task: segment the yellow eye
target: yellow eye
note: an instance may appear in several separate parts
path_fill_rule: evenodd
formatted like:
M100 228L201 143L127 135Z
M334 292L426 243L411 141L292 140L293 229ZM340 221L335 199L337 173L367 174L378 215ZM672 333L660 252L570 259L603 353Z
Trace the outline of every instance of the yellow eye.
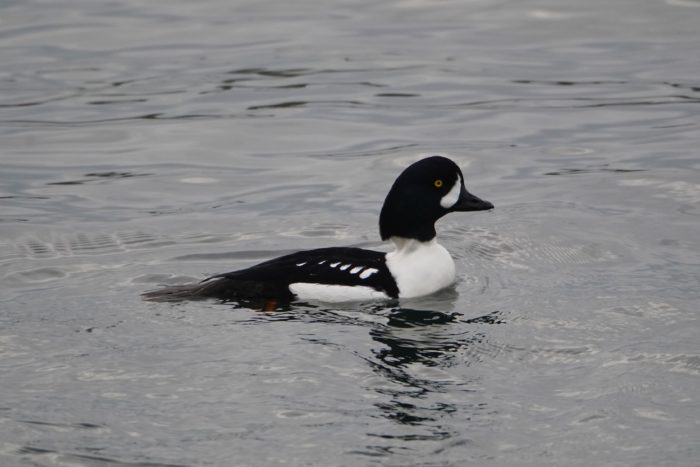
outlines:
M443 185L443 181L440 179L436 179L434 182L434 186L437 188L441 188Z

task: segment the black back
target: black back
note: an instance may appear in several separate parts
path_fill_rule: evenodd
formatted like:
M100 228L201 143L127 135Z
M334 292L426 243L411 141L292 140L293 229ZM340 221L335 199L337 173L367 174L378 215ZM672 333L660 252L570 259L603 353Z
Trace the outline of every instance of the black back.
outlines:
M261 293L279 295L286 290L289 295L288 285L294 283L310 283L355 286L367 286L383 292L393 298L398 297L398 288L385 263L385 253L357 248L347 247L331 247L297 252L267 261L248 268L221 274L208 278L204 282L214 280L221 281L218 286L225 286L225 282L230 281L232 287L238 288L241 283L257 283ZM361 278L361 273L370 268L378 270L365 278ZM358 267L363 268L355 273L349 272Z

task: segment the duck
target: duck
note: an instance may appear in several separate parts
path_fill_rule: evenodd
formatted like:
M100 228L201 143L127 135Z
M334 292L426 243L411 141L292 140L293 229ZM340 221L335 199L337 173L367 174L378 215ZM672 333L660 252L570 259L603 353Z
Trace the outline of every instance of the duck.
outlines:
M149 301L180 301L194 299L219 299L225 301L256 300L314 300L324 302L407 299L430 295L455 283L456 270L454 261L448 250L438 243L435 224L441 217L454 212L485 211L495 209L493 204L470 193L465 186L463 173L457 164L447 157L437 155L418 160L403 170L393 183L385 199L379 215L379 232L382 240L392 242L393 250L384 252L348 246L320 248L300 251L275 258L246 268L207 277L199 283L170 286L143 293L142 298Z

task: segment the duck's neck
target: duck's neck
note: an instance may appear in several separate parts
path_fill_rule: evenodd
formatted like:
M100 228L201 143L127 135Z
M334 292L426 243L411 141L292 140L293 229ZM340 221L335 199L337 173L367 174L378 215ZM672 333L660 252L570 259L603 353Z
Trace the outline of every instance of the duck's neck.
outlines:
M417 239L400 237L396 236L392 236L389 240L393 243L396 252L400 252L404 254L410 253L421 248L430 247L437 244L436 236L434 236L430 239L426 241L422 241Z

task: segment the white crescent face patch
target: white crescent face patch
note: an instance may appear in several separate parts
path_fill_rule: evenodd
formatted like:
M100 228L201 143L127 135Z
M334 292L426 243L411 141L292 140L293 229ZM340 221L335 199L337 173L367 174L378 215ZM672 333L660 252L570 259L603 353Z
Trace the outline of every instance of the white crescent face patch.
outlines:
M442 197L440 204L443 208L448 209L454 206L458 199L461 191L461 178L458 174L453 186L447 194Z

